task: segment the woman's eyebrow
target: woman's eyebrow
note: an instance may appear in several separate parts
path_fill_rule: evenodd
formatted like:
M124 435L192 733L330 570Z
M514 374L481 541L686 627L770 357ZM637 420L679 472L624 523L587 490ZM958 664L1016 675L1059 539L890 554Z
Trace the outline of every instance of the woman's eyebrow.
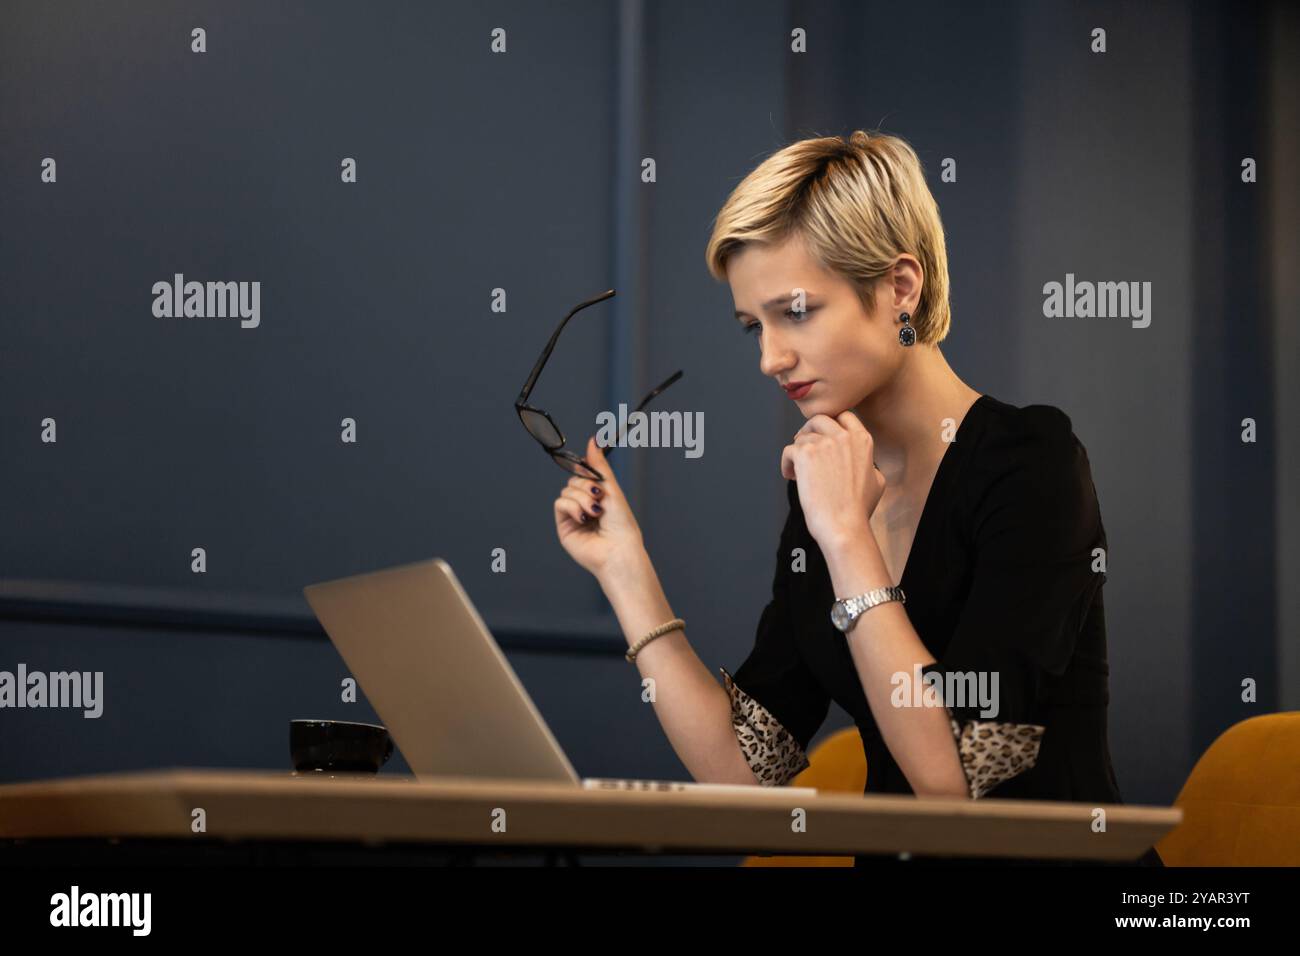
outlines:
M770 299L761 306L765 310L769 310L778 305L784 304L792 301L794 297L793 293L782 295ZM747 316L752 317L749 313L739 310L735 310L735 318L739 319ZM814 296L816 294L804 289L805 298Z

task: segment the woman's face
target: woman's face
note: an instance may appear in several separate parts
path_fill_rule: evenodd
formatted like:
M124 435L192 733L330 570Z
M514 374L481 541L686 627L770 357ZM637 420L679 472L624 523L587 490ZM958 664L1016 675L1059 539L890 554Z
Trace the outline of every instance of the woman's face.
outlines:
M822 267L808 253L798 234L779 245L747 244L728 258L727 275L739 321L758 342L761 372L782 385L811 382L813 387L794 399L805 419L818 414L836 415L859 404L893 377L903 360L895 326L898 312L909 311L904 305L893 311L894 286L884 278L876 283L876 309L867 312L850 281ZM801 314L791 309L795 289L804 289L806 311Z

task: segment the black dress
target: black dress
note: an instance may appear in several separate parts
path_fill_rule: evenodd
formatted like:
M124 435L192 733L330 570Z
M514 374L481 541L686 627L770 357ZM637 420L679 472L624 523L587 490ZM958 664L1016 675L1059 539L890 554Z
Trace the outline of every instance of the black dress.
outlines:
M921 514L901 581L908 619L935 660L923 673L972 672L998 675L996 717L974 701L948 708L973 796L1118 804L1123 803L1110 759L1107 734L1108 676L1100 550L1107 545L1086 450L1074 435L1069 417L1053 405L1015 407L984 394L970 407L941 460ZM868 764L865 793L913 793L877 728L845 638L829 621L835 596L825 558L806 527L795 481L788 481L789 516L781 536L772 599L762 611L754 649L733 676L722 669L742 750L764 784L783 784L807 764L805 751L835 702L855 720ZM986 759L965 748L993 733L1001 766L975 770ZM892 856L854 858L857 866L901 862ZM792 569L794 549L804 548L807 564L802 573ZM1138 864L1163 865L1153 847ZM909 865L934 861L912 856Z

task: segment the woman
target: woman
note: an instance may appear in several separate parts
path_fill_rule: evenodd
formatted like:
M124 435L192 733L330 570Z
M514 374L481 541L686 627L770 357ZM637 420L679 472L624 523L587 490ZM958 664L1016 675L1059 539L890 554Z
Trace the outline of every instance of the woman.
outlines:
M632 512L593 437L586 460L608 478L604 483L573 477L554 504L558 535L568 554L598 578L620 621L641 675L656 681L655 711L677 753L695 780L783 785L808 765L806 750L835 700L856 721L869 767L865 792L1121 803L1107 741L1107 669L1103 604L1106 540L1086 452L1063 411L1048 405L1016 407L972 389L952 371L938 347L950 328L946 250L941 220L914 150L899 138L858 133L796 142L771 156L739 184L718 214L705 256L713 277L730 284L740 327L757 341L761 369L794 400L807 421L779 456L791 508L779 545L772 598L762 613L753 651L733 675L722 669L721 688L697 656L664 596ZM1153 849L1141 862L1160 865Z

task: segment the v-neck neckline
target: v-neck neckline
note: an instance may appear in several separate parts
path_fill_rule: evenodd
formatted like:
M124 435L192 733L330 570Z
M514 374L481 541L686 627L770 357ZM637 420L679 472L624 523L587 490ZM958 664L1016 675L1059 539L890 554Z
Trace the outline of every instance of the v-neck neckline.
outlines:
M975 410L990 397L982 393L969 407L958 425L952 441L947 444L930 484L908 551L902 572L898 580L898 586L902 588L912 565L912 557L922 539L922 533L926 525L926 519L931 510L931 503L950 466L950 461L955 457L952 453L953 446L959 443L962 432L970 421Z

